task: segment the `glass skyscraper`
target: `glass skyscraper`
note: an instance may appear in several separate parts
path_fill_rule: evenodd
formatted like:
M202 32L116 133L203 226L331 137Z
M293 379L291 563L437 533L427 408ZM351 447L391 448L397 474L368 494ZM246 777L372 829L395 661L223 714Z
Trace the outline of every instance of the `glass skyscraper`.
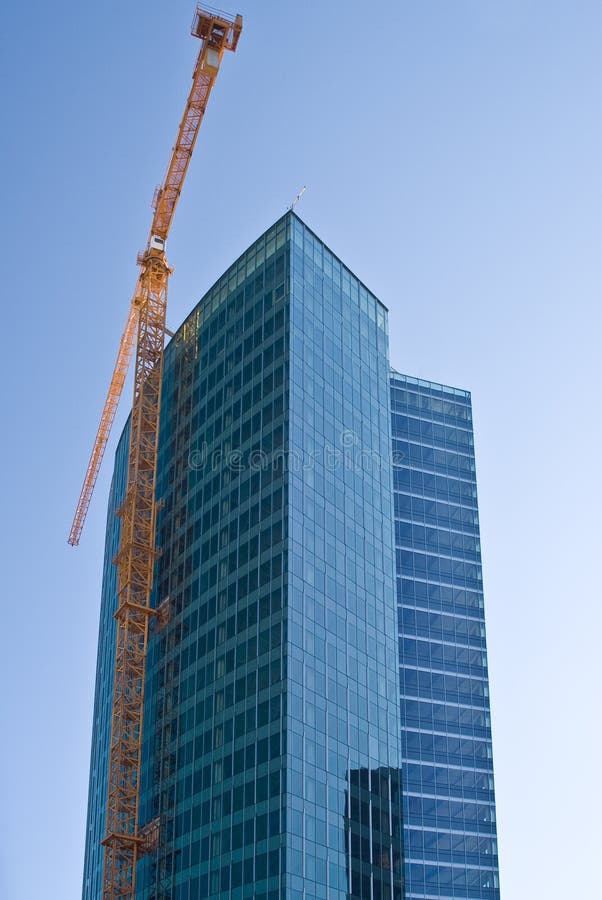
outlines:
M165 349L157 483L157 558L147 670L140 820L147 848L137 868L137 900L200 900L204 898L276 900L498 900L499 894L484 617L470 394L390 372L386 309L296 215L290 211L252 245L202 298ZM117 511L124 498L129 434L127 424L117 448L108 514L99 639L83 892L83 900L100 900L115 639L116 569L120 527Z
M477 898L499 900L499 888L487 664L471 403L469 392L393 373L391 379L397 590L400 666L405 891L407 900L421 898Z
M402 900L402 797L391 451L387 316L385 308L291 211L245 252L206 294L165 349L158 469L157 559L153 604L158 610L149 644L140 814L149 845L138 867L136 896L142 900L195 900L206 897L308 900L355 898ZM118 508L124 495L128 429L118 445L109 507L100 628L83 899L100 899L115 630L115 571L111 563L119 542Z

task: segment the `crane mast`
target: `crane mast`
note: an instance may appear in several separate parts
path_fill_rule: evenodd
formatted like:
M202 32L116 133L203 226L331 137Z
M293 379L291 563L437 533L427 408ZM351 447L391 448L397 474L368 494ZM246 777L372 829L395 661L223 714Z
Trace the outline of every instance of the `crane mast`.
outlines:
M149 621L157 612L150 607L154 565L157 554L155 533L157 456L168 282L171 271L166 258L165 244L205 110L225 50L235 51L242 28L242 16L233 19L197 6L191 32L202 41L193 75L193 82L163 184L155 195L153 220L145 251L138 258L140 272L120 345L117 360L69 538L70 545L78 542L135 344L134 393L130 424L130 436L125 497L117 513L121 520L120 544L115 561L117 568L116 644L110 743L103 880L103 900L134 899L137 861L148 845L148 833L156 835L160 823L139 823L140 775L145 679Z

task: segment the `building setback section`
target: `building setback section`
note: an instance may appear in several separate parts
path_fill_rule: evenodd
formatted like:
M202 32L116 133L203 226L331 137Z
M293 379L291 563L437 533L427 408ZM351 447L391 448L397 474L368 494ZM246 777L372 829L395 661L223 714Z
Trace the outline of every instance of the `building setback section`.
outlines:
M242 255L200 302L166 348L157 483L157 542L162 551L156 566L154 606L160 609L149 643L141 795L141 823L159 822L159 838L139 864L137 898L188 900L204 897L308 898L402 898L402 867L399 720L387 322L385 308L293 213L288 213ZM124 496L127 428L118 446L109 509L101 613L83 899L100 898L114 647L115 572L111 564L120 537L116 510Z
M499 886L486 645L471 400L468 392L392 373L391 390L401 714L403 802L406 900L456 898L499 899Z

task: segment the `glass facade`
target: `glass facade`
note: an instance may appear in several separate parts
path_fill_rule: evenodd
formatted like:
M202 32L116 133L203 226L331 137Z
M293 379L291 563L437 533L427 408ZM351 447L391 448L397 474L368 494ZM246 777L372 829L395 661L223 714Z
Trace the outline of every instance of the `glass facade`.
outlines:
M470 393L392 373L391 386L398 619L400 655L400 699L402 730L402 768L406 898L477 898L499 900L499 886L486 646L471 404Z
M288 767L291 787L288 797L287 898L389 898L401 895L401 853L399 771L399 717L396 696L398 650L395 635L395 616L387 324L386 310L313 234L293 217L291 294L289 495L290 553Z
M153 605L158 609L149 643L141 797L141 823L159 823L159 837L139 863L137 894L140 900L255 897L261 900L332 898L401 898L402 847L393 542L393 510L386 318L384 308L294 214L288 213L242 255L203 298L166 348L158 468L157 562ZM109 511L101 615L83 900L100 899L106 772L114 645L115 570L111 564L119 540L119 522L114 513L123 497L128 431L118 446Z

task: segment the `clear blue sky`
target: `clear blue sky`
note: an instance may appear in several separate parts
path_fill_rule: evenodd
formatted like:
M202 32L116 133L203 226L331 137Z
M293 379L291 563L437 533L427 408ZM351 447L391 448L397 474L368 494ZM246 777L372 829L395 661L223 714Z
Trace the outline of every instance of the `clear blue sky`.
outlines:
M392 363L403 372L471 389L474 403L489 646L502 890L504 900L593 898L601 895L596 863L600 846L600 493L600 319L602 216L602 5L596 0L395 0L377 2L242 0L245 25L238 53L224 60L171 234L170 324L173 328L228 264L284 211L302 184L310 186L297 211L390 308ZM152 191L163 175L188 88L197 45L189 35L193 0L88 3L32 0L4 7L0 51L4 347L0 360L4 410L0 468L2 483L3 618L0 771L0 895L8 900L72 899L80 895L98 613L106 504L113 450L127 407L123 403L79 551L67 547L66 539L136 275L135 258L149 231Z

